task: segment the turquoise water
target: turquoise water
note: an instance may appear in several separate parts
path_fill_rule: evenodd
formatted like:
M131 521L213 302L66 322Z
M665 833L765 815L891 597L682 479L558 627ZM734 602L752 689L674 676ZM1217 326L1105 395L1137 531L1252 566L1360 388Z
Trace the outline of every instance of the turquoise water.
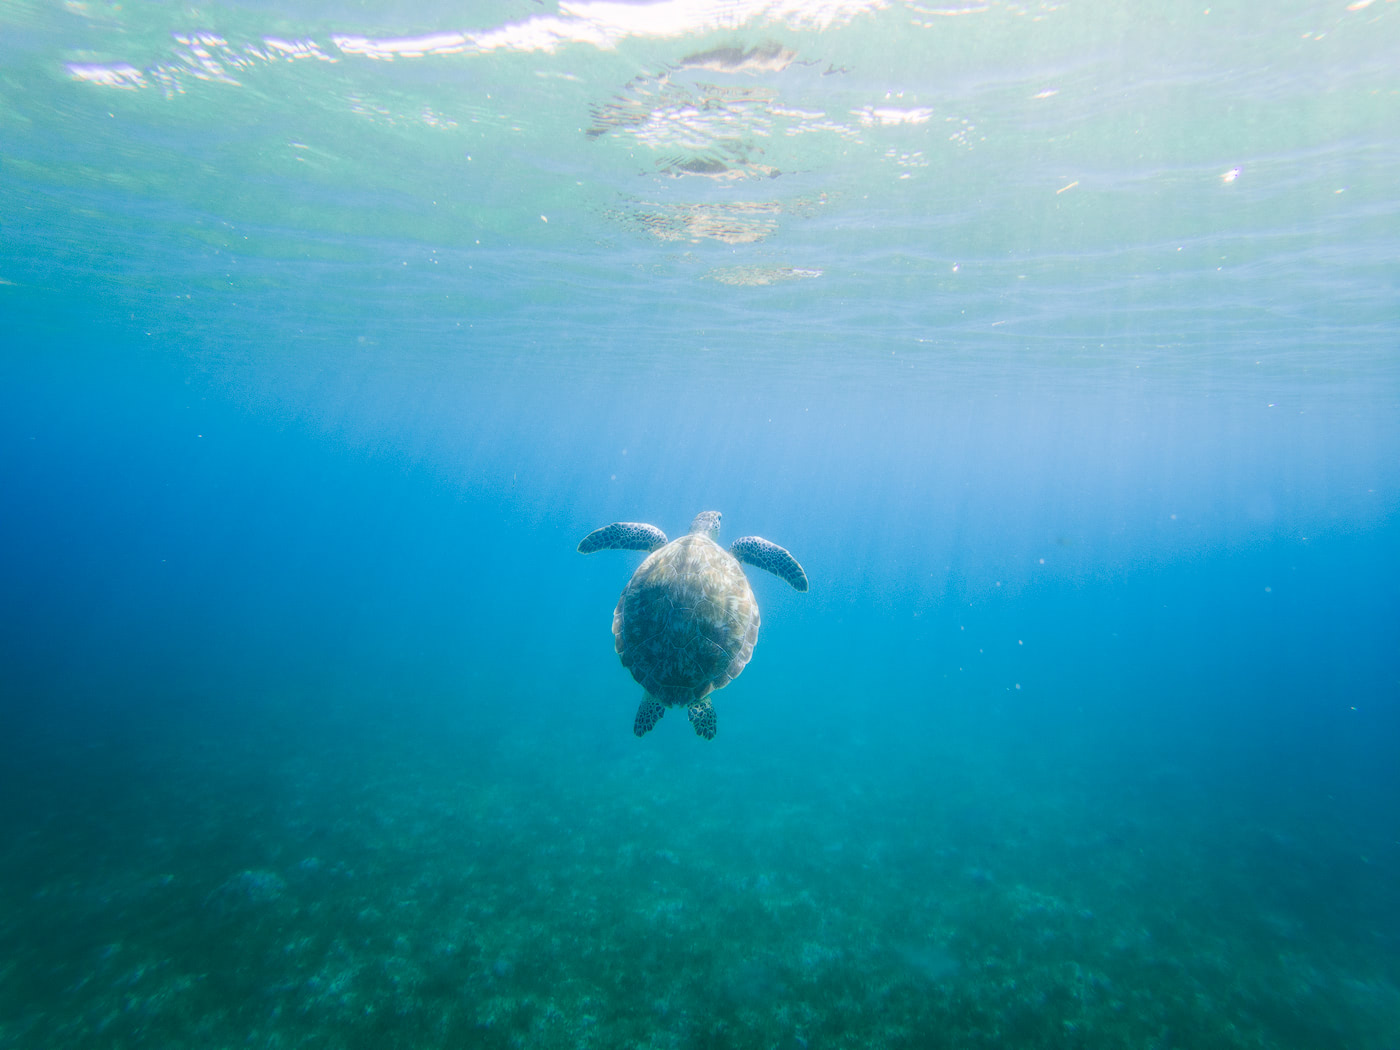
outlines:
M1400 122L1400 8L1393 1L1204 5L871 2L329 4L300 0L221 5L10 0L0 12L0 1047L1263 1047L1400 1048ZM761 640L743 675L714 696L718 735L702 741L677 710L640 741L630 731L641 692L612 651L611 611L641 554L574 552L584 534L611 521L651 522L673 537L706 508L724 511L723 541L759 534L792 550L812 581L805 595L755 569Z

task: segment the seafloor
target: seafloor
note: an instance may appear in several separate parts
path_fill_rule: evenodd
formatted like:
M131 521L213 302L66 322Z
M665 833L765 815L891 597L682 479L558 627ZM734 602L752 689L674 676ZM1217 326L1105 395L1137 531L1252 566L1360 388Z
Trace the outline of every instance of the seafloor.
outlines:
M16 730L0 784L0 1045L7 1047L667 1047L1309 1047L1386 1049L1400 1046L1395 843L1370 841L1322 795L1254 797L1240 770L1203 770L1014 741L930 740L885 751L880 727L764 740L735 719L712 745L696 740L682 720L668 719L645 742L632 739L622 707L611 735L589 714L575 737L566 714L498 711L489 720L371 707L307 716L295 700L246 699L236 705L68 717Z

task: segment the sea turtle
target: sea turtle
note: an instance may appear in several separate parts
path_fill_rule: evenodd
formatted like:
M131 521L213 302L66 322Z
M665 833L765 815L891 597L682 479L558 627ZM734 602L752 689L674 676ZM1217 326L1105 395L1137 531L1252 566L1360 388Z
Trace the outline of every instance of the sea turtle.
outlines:
M717 510L697 514L687 535L670 542L658 527L621 521L592 531L578 544L578 551L586 555L606 548L651 551L623 590L613 616L615 648L623 663L646 692L634 719L634 733L640 737L653 728L668 706L684 706L697 735L712 740L717 724L709 694L739 676L753 653L760 622L758 607L740 561L767 570L805 593L809 581L801 566L786 549L756 536L738 538L727 551L715 542L722 516Z

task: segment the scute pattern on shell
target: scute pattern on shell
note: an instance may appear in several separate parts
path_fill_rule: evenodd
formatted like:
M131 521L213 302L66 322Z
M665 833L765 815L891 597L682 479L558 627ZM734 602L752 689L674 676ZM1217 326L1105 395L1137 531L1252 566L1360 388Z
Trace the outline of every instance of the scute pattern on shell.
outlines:
M752 590L737 560L706 535L694 534L679 538L649 555L624 589L614 613L615 648L623 663L647 692L667 706L690 705L736 678L750 659L757 640L760 616Z

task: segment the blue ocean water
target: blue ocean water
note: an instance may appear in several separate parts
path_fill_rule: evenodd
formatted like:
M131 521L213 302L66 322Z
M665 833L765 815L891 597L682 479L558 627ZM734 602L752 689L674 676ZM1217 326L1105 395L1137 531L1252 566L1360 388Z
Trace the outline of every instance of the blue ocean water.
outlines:
M1390 0L1153 8L1108 3L640 2L118 4L11 0L0 13L0 1047L114 1047L1400 1047L1400 201L1400 10ZM723 541L759 534L790 549L811 578L807 594L751 570L763 624L752 662L714 697L718 734L699 740L680 710L634 738L639 688L613 652L611 612L641 553L575 553L581 537L609 521L652 522L674 538L705 508L724 512Z

